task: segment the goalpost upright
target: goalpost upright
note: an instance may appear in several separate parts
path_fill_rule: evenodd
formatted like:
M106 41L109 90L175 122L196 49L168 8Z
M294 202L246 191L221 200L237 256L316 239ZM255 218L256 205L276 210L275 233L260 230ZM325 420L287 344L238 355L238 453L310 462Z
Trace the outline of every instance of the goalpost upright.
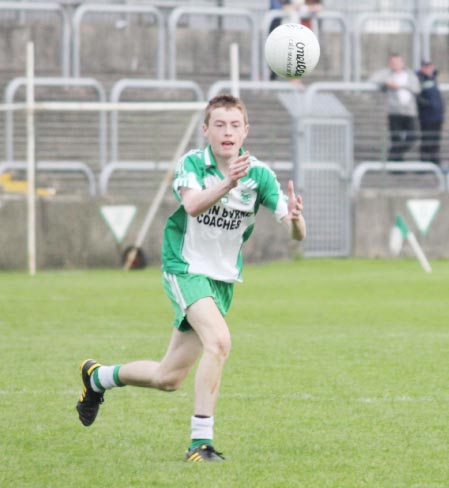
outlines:
M26 116L27 138L27 238L27 259L29 272L32 277L36 274L36 197L35 136L34 111L34 44L31 42L27 42L27 53L26 60L27 64L26 71L27 76L26 91Z

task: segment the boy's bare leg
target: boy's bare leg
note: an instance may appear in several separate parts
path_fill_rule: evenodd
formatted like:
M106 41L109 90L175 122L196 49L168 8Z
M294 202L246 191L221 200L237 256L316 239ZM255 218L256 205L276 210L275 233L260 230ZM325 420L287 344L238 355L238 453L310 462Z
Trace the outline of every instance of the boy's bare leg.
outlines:
M115 366L102 366L94 360L87 360L82 367L84 390L83 395L77 405L81 422L87 426L93 423L103 399L104 389L116 386L130 385L170 391L175 390L181 385L202 351L195 378L195 390L194 413L191 419L191 445L186 455L186 461L196 461L200 458L210 461L223 461L223 456L212 447L214 419L214 411L219 391L223 369L230 351L231 343L229 329L214 301L210 296L194 302L187 310L187 318L193 329L187 332L173 331L167 352L161 361L144 360ZM103 389L96 391L90 379ZM90 378L96 373L99 378Z
M214 301L211 297L206 297L197 301L188 308L187 315L187 319L197 334L202 344L203 352L197 370L195 378L195 396L194 411L195 415L210 416L214 416L214 410L219 391L223 369L231 347L231 341L228 327L223 317L217 307Z
M202 346L197 334L193 330L185 332L181 332L176 329L173 332L166 354L160 362L148 360L142 360L129 363L122 365L119 372L119 377L121 382L126 385L154 388L169 391L176 390L181 384L186 377L196 360L201 351Z
M81 423L86 426L90 426L95 420L100 406L103 402L103 394L106 389L127 385L131 385L170 391L176 390L180 386L194 364L202 349L202 343L194 330L183 333L177 330L173 331L166 355L160 362L147 360L138 361L121 365L104 366L92 359L84 361L81 366L81 372L83 384L83 389L76 407Z
M199 415L212 416L219 391L223 368L230 351L231 340L228 327L214 301L211 297L206 297L197 301L188 308L187 318L194 330L185 332L174 331L166 355L160 362L148 360L141 360L122 365L119 372L119 378L122 384L166 390L175 390L180 386L194 364L199 354L203 351L195 377L195 397L194 412Z

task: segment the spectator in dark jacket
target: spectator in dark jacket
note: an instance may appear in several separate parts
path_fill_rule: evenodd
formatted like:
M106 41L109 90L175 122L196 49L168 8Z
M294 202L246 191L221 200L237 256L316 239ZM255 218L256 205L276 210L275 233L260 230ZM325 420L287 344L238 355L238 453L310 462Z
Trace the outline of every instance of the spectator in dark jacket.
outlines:
M421 90L417 98L419 120L421 133L420 152L421 161L430 161L436 164L440 165L440 149L441 133L444 120L444 101L438 86L437 79L437 71L431 61L423 61L420 69L417 73L420 84Z

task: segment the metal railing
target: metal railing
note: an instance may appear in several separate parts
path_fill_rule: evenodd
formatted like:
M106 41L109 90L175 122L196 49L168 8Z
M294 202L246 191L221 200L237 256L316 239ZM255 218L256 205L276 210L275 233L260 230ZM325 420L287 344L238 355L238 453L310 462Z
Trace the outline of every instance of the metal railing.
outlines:
M449 13L441 13L439 14L429 14L425 19L422 30L422 54L425 59L430 59L434 58L431 48L431 37L434 32L435 34L434 27L439 23L444 22L449 25Z
M149 172L162 171L166 172L173 167L173 163L168 161L114 161L107 164L102 170L99 176L99 188L101 196L106 196L108 193L109 182L113 174L118 171L135 172Z
M198 84L193 81L159 80L131 79L122 79L115 83L111 89L110 99L111 103L119 103L125 90L134 89L142 89L155 90L159 89L170 90L174 90L193 94L194 100L199 102L204 100L204 96L202 91ZM110 130L111 138L110 145L111 149L110 156L110 164L117 162L121 159L119 153L118 143L119 139L118 111L111 111L111 126ZM198 131L197 141L198 145L202 139Z
M258 80L259 74L260 55L258 26L251 11L246 9L192 6L190 7L183 7L175 8L170 15L168 21L168 36L169 40L168 53L169 64L168 69L170 79L176 79L177 75L177 35L178 25L182 16L189 15L197 15L220 18L229 17L234 17L246 19L250 27L251 33L251 79L254 81Z
M137 14L147 16L155 20L157 27L157 35L156 64L156 76L160 79L164 79L165 67L165 28L164 19L159 9L155 7L146 5L106 5L84 4L77 8L74 13L72 18L73 56L73 65L72 72L74 77L80 77L81 25L84 17L88 14Z
M77 78L37 77L33 79L33 86L50 87L67 87L78 88L83 87L92 88L96 93L99 102L106 102L106 94L104 88L97 80L90 78ZM8 161L14 161L14 110L7 110L5 113L5 159ZM99 112L98 139L98 149L100 163L103 167L106 162L107 117L105 112ZM17 92L20 87L25 87L27 83L27 77L19 77L10 81L5 89L4 103L12 106Z
M360 191L364 177L370 172L381 173L413 173L431 173L435 176L437 185L436 190L443 193L446 189L446 179L444 174L438 166L430 162L413 161L395 162L365 161L356 166L353 172L352 179L352 192L355 194Z
M54 13L59 17L62 31L62 35L60 52L61 76L66 77L70 75L70 44L71 40L70 27L70 20L67 11L59 4L55 2L41 2L37 3L27 2L15 2L9 1L5 2L1 1L0 4L0 11L15 11L20 13L33 12Z
M36 170L39 172L60 172L67 173L71 172L82 173L86 178L88 186L89 195L92 197L96 197L97 193L96 188L96 180L94 174L88 165L83 162L77 161L36 161ZM0 161L0 175L9 171L26 171L28 163L24 161Z
M313 110L314 99L317 94L324 91L347 91L370 92L380 91L377 84L368 82L316 82L307 87L305 91L305 105L307 113Z
M420 43L418 25L414 16L410 14L390 13L380 14L382 13L367 13L357 16L354 27L354 81L358 82L361 80L361 76L363 61L363 55L362 42L361 38L366 24L373 21L382 22L395 22L409 25L412 32L412 50L413 66L416 70L419 66L420 54ZM397 33L397 28L393 30Z
M275 81L271 82L267 81L255 81L243 80L239 82L239 86L240 90L255 91L259 90L276 92L283 91L296 91L298 88L287 81ZM206 98L209 100L223 91L230 91L232 88L232 82L228 80L221 80L213 83L208 90Z
M81 64L82 55L81 50L82 27L86 21L86 16L94 15L101 16L102 21L111 22L107 17L121 15L126 23L133 16L140 15L154 23L157 33L157 47L154 51L155 78L164 79L167 75L171 79L176 79L179 65L176 34L182 25L181 18L186 15L244 21L248 28L251 39L248 48L250 59L250 79L254 81L261 79L265 81L269 79L269 69L264 59L263 46L269 32L271 21L277 18L284 19L291 19L291 13L268 9L263 15L254 16L254 9L211 6L177 6L173 4L170 10L160 4L146 5L104 3L100 4L88 3L79 5L75 2L25 2L0 1L0 13L15 12L21 15L40 12L58 16L62 31L60 55L61 73L63 77L80 77L82 69ZM366 57L362 41L363 35L373 23L380 24L384 35L389 28L391 33L410 32L412 38L407 42L412 54L412 67L418 68L420 57L436 57L431 48L431 36L441 33L436 27L444 24L447 30L449 23L449 16L447 12L433 13L439 9L424 9L420 7L420 17L416 17L416 11L407 13L407 7L393 13L390 8L380 11L373 7L373 11L366 13L359 9L352 9L351 13L357 13L351 24L348 19L348 10L340 6L340 11L326 9L312 17L319 29L317 33L319 37L324 36L330 23L338 26L339 40L341 47L341 68L337 76L341 76L342 81L361 81L364 61ZM323 52L333 48L323 45ZM301 20L301 13L296 13L297 20ZM353 29L353 42L351 47L351 29ZM98 39L98 42L106 43L106 39ZM335 4L330 4L330 9L335 9ZM166 14L162 14L162 9L166 10ZM334 25L330 30L335 31ZM446 30L442 34L447 35Z

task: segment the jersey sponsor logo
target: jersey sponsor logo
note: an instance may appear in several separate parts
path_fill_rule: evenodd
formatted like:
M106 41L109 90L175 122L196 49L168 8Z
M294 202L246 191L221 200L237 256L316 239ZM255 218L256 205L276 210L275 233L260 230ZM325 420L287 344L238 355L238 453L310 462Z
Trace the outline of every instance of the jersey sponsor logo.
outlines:
M196 219L198 223L212 227L216 227L228 230L234 230L239 229L243 218L251 216L251 212L246 212L238 210L231 210L214 205L205 213L199 215Z
M240 196L242 204L244 205L248 205L251 204L251 193L244 192L242 191Z

